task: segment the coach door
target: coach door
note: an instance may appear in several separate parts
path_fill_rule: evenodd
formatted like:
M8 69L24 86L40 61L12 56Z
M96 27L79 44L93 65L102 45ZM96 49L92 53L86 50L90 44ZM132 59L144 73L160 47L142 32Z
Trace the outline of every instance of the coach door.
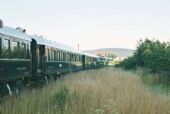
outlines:
M32 39L31 46L32 62L32 73L33 77L37 76L37 50L36 52L37 48L37 43L35 39Z
M85 68L85 61L86 63L85 59L85 55L82 55L82 65L84 70Z
M45 45L39 45L39 67L42 72L45 72Z

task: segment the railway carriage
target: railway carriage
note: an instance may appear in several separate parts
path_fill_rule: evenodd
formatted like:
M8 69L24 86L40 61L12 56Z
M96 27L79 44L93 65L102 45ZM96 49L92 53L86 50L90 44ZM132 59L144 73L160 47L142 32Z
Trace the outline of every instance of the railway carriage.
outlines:
M88 53L84 52L83 55L84 56L83 59L84 69L92 69L97 68L97 62L98 56Z
M83 52L77 50L46 39L40 36L34 35L30 36L26 34L26 30L21 28L13 28L5 26L0 26L0 97L5 95L7 94L9 95L13 93L11 92L17 92L25 85L32 85L48 83L48 80L52 79L56 79L59 76L65 74L69 72L74 72L87 69L92 69L100 67L106 64L100 65L107 59L103 57L102 58L95 55Z
M108 57L106 57L100 56L100 58L99 56L97 60L98 66L98 67L102 67L108 65L111 60L112 62L112 58Z
M0 88L3 92L4 86L7 87L8 91L10 92L9 87L10 89L10 86L16 85L15 87L25 79L31 77L31 54L30 50L31 38L26 34L24 29L18 28L16 28L16 29L5 26L4 25L1 29L0 27Z
M54 77L54 78L56 77L63 74L73 71L77 71L82 69L82 53L76 50L69 48L68 47L57 43L52 41L50 41L40 36L34 35L33 34L32 39L36 41L35 45L36 49L37 50L35 55L37 59L37 71L39 71L38 75L43 75L49 77L47 78Z

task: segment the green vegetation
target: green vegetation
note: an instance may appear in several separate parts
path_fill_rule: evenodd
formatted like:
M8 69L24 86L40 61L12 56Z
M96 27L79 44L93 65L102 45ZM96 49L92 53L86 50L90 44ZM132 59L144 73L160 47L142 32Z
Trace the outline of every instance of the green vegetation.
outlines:
M168 42L163 42L163 43L157 40L153 40L145 39L144 41L140 40L138 43L137 48L134 53L133 56L130 57L121 62L121 63L115 66L120 67L122 67L126 69L132 69L136 70L139 66L140 67L144 69L144 72L152 73L154 75L159 74L160 78L159 76L160 82L162 82L168 84L170 83L170 43Z
M104 69L85 71L77 73L68 74L64 78L59 80L55 82L51 82L50 84L45 87L41 89L30 90L26 90L21 93L17 96L14 96L0 103L0 114L170 114L170 100L168 96L161 92L159 93L151 91L148 87L144 84L139 75L141 73L137 73L111 68L104 68Z

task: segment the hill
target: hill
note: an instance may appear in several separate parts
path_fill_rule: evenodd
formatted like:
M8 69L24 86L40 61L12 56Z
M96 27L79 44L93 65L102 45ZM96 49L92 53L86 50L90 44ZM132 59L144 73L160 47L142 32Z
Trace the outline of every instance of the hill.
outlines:
M130 49L120 48L100 48L102 49L88 50L84 51L86 52L93 53L93 54L97 52L98 53L104 52L113 54L118 57L127 57L132 55L134 51L135 50Z

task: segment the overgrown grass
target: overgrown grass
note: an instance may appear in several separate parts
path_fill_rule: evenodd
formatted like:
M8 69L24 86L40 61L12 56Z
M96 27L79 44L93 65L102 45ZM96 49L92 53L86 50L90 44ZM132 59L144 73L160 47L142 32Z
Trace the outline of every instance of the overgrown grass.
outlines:
M103 68L105 69L87 71L76 73L70 74L59 80L47 86L42 89L36 90L27 90L23 92L18 96L14 96L11 98L5 101L0 104L0 113L3 114L170 114L170 99L166 96L164 94L158 93L153 92L144 85L138 74L111 68Z
M143 73L145 72L137 70L136 73L140 74L141 79L143 82L143 83L156 92L158 92L162 94L164 94L168 96L170 96L170 84L169 79L165 79L164 76L157 74Z

